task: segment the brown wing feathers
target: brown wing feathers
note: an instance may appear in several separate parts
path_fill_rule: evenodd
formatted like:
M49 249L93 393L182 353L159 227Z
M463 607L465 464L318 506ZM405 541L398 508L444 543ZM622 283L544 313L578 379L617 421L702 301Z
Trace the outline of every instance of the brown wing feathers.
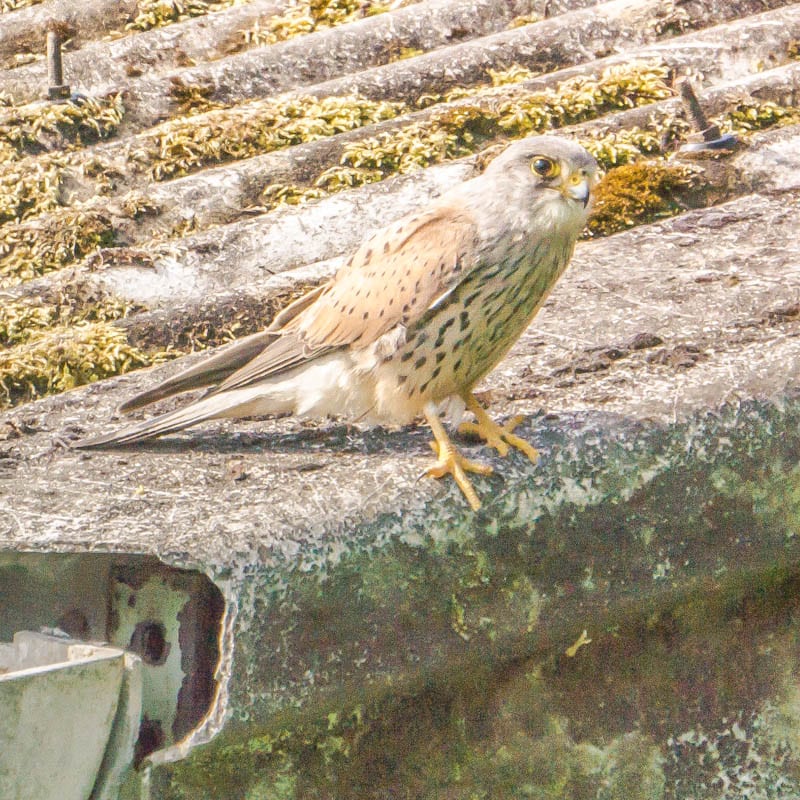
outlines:
M351 260L328 285L313 305L293 320L286 328L300 330L308 347L366 346L398 324L408 324L422 315L430 303L457 280L465 260L474 248L475 224L463 213L447 207L438 207L379 233L360 247Z
M257 382L271 375L281 373L339 347L348 346L366 346L398 324L408 324L421 316L432 302L457 281L464 265L474 250L475 224L464 212L445 206L439 206L381 231L361 246L349 261L329 283L312 290L278 314L269 329L246 338L219 353L126 402L119 410L130 411L177 393L218 384L210 393L215 394Z

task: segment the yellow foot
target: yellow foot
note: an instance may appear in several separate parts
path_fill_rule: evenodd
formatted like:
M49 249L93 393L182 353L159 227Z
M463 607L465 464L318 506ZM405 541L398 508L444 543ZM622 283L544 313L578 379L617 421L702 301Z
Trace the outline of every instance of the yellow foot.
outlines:
M482 506L473 485L465 473L470 472L485 475L492 474L492 467L468 459L460 454L452 445L442 447L437 440L429 443L438 457L438 461L425 472L428 477L441 478L448 474L452 475L473 510L477 510Z
M509 447L513 447L521 451L535 464L538 459L538 451L529 443L520 437L513 434L513 430L523 421L524 417L520 416L514 417L504 425L499 425L492 420L471 393L465 399L467 407L474 415L477 420L473 423L462 423L459 427L459 433L474 434L485 440L486 444L497 450L501 457L505 457L509 451Z
M482 506L474 488L466 473L471 472L484 475L492 474L492 467L469 460L460 454L450 440L442 424L439 420L434 407L425 408L425 415L431 427L436 441L430 443L438 458L437 462L425 472L430 477L439 478L451 474L473 510L477 511Z

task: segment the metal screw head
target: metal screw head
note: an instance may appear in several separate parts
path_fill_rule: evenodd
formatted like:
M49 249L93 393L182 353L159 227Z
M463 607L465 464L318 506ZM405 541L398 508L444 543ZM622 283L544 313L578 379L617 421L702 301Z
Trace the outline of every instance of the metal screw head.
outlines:
M63 70L61 48L61 37L59 33L56 29L52 28L47 33L47 43L48 89L48 97L52 100L61 100L69 98L70 94L70 87L63 80Z
M686 78L679 83L678 87L683 106L696 131L702 136L702 141L686 143L680 147L680 152L698 152L708 150L730 150L734 148L738 140L734 134L722 134L719 127L715 124L710 124L690 80Z

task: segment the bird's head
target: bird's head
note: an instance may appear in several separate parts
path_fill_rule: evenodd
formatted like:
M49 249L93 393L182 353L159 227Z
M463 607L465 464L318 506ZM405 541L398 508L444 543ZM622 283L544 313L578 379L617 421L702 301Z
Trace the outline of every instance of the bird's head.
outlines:
M502 154L492 161L484 174L493 176L497 181L511 181L519 188L525 188L543 200L550 201L560 199L567 203L567 208L580 212L580 216L585 216L593 188L597 179L598 166L594 158L580 145L569 139L552 136L534 136L511 144Z

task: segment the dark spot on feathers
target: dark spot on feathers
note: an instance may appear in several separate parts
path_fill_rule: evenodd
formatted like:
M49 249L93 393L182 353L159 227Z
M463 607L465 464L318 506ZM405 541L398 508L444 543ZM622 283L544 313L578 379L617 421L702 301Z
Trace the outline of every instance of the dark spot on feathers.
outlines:
M405 362L412 358L414 354L413 350L409 350L404 353L401 357L401 362Z
M414 369L419 369L424 366L427 360L426 356L421 356L414 364Z
M445 357L446 353L440 351L438 352L437 352L435 357L437 362L435 363L440 364Z
M372 257L373 252L372 248L368 248L365 254L365 259L366 261L370 261Z
M480 294L480 291L476 291L465 298L463 303L465 308L468 308Z
M367 311L368 312L364 312L362 316L362 320L367 320L369 317L369 312Z
M380 311L379 315L379 319L380 318L384 317L385 311L386 310L382 308Z
M460 330L465 331L469 325L469 313L465 311L462 311L459 316L460 322Z
M420 394L424 393L430 382L431 381L427 381L421 385L420 390Z
M453 369L454 372L457 372L460 368L462 364L462 359L459 358L454 364Z
M432 375L432 379L434 379L438 377L441 371L441 367L437 365L433 371Z
M402 385L407 379L408 375L401 375L403 374L399 375L397 381L398 385Z
M440 326L437 339L435 345L437 348L443 345L445 336L448 329L453 325L455 321L455 317L450 317Z
M384 244L383 251L384 253L388 253L390 249L390 242L388 241L387 240Z

